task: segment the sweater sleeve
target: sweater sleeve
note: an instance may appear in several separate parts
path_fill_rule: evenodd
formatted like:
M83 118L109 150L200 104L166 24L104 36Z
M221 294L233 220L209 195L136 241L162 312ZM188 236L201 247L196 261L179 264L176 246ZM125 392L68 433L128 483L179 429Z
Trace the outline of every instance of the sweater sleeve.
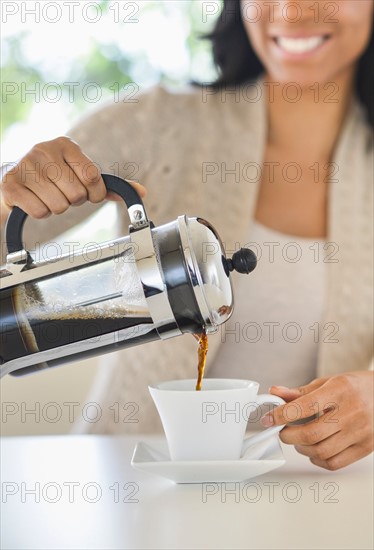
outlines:
M143 159L147 157L147 122L149 122L153 112L157 111L157 104L162 94L158 88L154 88L140 95L134 102L120 102L106 105L100 109L93 112L78 122L67 134L72 139L79 145L84 153L94 162L101 173L109 173L141 182L147 168ZM55 238L85 220L106 203L94 204L88 202L78 207L70 207L64 214L40 220L28 219L25 225L23 236L26 249L33 250L43 243L50 242ZM6 251L3 245L1 263L5 262ZM120 202L117 207L122 207ZM115 234L113 238L119 235Z

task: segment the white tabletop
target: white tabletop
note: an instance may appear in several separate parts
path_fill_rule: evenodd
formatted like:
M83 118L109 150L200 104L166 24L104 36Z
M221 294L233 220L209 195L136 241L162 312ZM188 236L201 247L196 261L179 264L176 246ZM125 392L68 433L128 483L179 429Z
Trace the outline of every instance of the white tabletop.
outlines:
M75 549L282 549L373 549L373 509L372 456L340 471L329 472L313 466L290 446L283 446L287 463L282 468L242 484L217 484L215 494L204 495L204 485L175 485L167 480L133 470L129 462L138 437L77 436L1 438L1 482L2 488L1 547L5 549ZM156 438L146 437L142 441L157 443ZM34 488L34 494L25 492Z

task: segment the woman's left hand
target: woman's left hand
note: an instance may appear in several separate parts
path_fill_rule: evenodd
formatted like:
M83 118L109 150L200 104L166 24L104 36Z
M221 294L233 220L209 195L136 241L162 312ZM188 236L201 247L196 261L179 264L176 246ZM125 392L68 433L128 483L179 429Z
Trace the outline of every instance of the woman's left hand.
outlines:
M374 386L374 371L357 371L345 373L330 377L316 379L309 384L301 387L292 389L279 386L272 386L269 391L273 394L282 397L287 403L276 408L262 418L263 425L267 426L287 424L285 428L280 432L280 438L284 443L293 444L298 452L308 457L313 464L331 470L336 470L344 467L364 457L373 451L374 443L374 408L373 404ZM290 423L316 415L320 415L309 422L298 425L290 425Z

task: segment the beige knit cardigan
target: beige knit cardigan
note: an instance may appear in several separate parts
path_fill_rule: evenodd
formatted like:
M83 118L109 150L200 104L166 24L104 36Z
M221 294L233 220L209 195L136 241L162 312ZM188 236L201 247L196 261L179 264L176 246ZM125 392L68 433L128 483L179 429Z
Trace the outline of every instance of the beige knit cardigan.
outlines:
M156 225L170 221L182 214L203 216L216 227L228 250L234 250L237 244L245 244L253 217L260 180L253 167L261 167L266 143L267 123L265 93L263 80L259 80L257 101L251 103L245 93L240 96L215 94L205 97L204 91L193 88L175 94L159 86L139 96L137 102L108 104L79 123L69 134L101 168L103 172L117 173L122 177L131 177L143 183L149 191L144 203L150 216ZM333 322L338 324L338 343L319 342L318 377L351 370L368 369L373 355L373 139L359 103L355 100L348 114L333 159L339 168L334 181L329 183L327 241L338 244L337 263L328 263L328 289L323 322ZM168 379L196 377L196 343L192 336L186 335L173 339L146 344L102 357L98 375L89 399L100 404L104 415L98 423L81 425L79 429L93 433L151 432L161 427L146 386ZM29 238L33 242L50 239L81 220L97 206L86 205L70 209L65 215L33 223ZM121 406L135 402L137 422L115 422L109 407L116 402ZM119 234L128 234L128 220L124 206L118 203ZM212 336L209 341L208 370L219 350L220 336ZM243 174L238 183L233 175L222 178L222 166L232 170L236 165ZM210 163L217 173L204 178L204 163ZM226 375L230 378L230 364ZM139 168L134 175L134 166Z

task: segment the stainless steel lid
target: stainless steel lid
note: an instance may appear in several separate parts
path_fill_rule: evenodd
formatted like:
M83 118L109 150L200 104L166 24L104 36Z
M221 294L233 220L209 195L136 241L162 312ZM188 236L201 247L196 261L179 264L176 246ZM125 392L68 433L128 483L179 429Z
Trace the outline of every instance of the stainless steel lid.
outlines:
M225 251L221 240L217 232L211 224L202 218L188 218L184 216L179 216L178 221L180 236L189 276L200 311L206 324L207 333L217 332L219 326L228 320L233 313L234 299L229 273L234 269L243 273L248 273L256 267L256 257L253 252L248 249L242 249L234 254L233 260L226 258Z

